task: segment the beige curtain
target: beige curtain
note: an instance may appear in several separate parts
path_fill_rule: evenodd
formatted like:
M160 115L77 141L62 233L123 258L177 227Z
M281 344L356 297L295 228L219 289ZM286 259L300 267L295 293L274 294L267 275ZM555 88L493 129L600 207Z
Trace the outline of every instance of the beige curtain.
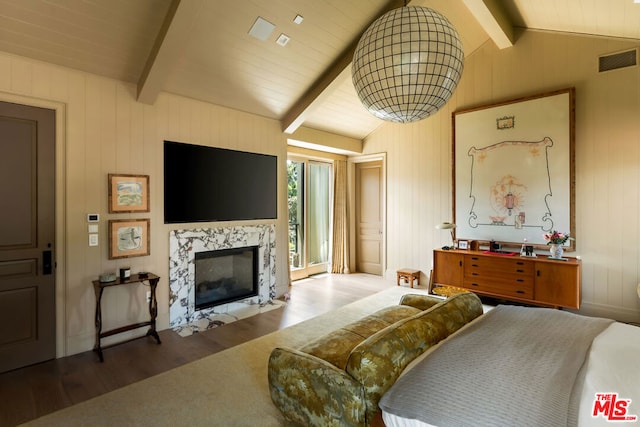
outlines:
M348 259L348 227L347 204L347 190L346 192L347 182L346 178L347 172L347 162L344 160L336 160L334 163L334 201L332 253L332 261L331 272L341 274L349 274Z

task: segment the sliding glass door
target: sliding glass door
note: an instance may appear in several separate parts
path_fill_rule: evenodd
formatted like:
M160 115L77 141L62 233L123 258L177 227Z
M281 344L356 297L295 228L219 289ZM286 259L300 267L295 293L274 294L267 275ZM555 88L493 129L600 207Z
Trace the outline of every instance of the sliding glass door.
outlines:
M330 234L332 165L329 163L295 157L290 157L287 162L288 170L289 243L289 249L291 276L294 280L327 271L330 253Z

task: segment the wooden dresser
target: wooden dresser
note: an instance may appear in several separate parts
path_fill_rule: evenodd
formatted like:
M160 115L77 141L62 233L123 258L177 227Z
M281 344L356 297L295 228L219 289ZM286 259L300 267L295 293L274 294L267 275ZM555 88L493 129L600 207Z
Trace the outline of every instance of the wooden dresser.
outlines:
M567 261L549 259L541 254L536 258L522 257L517 254L512 256L487 253L481 251L451 250L434 250L433 285L446 285L469 289L477 294L538 305L579 309L580 304L581 274L581 261L570 257Z

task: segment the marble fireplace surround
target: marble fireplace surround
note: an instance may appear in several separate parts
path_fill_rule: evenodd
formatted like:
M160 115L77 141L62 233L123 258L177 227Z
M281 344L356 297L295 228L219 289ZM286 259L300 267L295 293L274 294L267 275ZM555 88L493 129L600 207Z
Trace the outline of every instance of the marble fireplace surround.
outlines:
M276 297L275 260L275 225L271 224L264 225L254 225L177 230L170 231L169 254L169 307L170 327L172 328L191 323L218 313L226 313L241 309L251 305L268 303ZM195 253L206 251L246 247L248 246L258 246L258 296L251 297L246 299L200 310L195 310Z

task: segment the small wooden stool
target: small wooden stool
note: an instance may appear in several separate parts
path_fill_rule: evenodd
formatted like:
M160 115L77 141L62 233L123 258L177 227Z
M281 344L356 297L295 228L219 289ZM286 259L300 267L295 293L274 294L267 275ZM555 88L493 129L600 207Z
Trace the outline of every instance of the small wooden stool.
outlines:
M420 276L420 270L416 270L404 268L397 270L397 285L400 286L401 279L404 279L405 283L410 283L410 287L413 288L413 284L414 278L416 281L416 286L419 286Z

